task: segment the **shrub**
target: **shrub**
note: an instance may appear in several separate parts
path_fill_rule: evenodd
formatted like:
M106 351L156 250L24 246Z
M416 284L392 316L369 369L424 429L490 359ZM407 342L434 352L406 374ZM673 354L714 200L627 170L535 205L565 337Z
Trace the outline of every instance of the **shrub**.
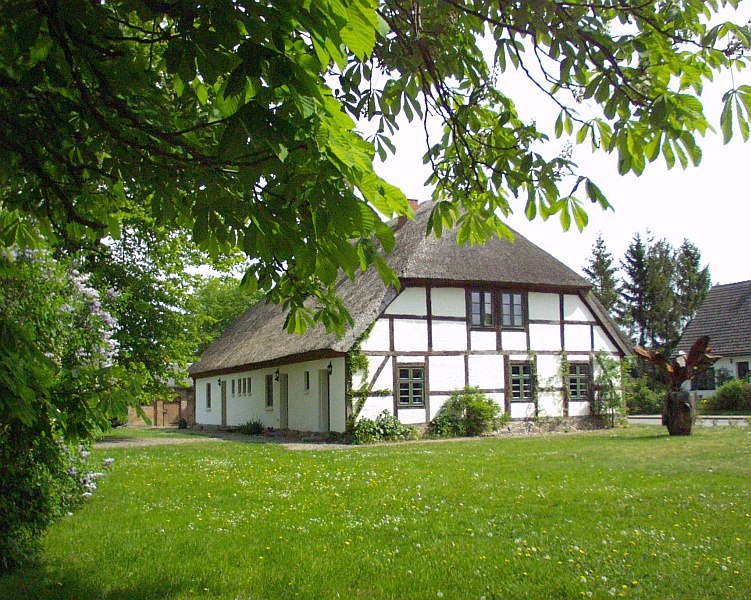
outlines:
M721 410L736 411L751 410L751 385L745 381L733 379L723 385L715 392L703 400L703 412L714 410Z
M89 451L83 446L70 447L60 439L54 440L44 435L32 435L30 428L15 426L1 426L0 431L0 572L7 571L18 565L32 560L38 551L41 535L49 525L72 510L86 498L90 497L97 486L95 480L103 474L92 472L88 465ZM113 460L107 459L105 466Z
M645 375L636 379L630 380L627 385L626 400L627 410L629 414L660 414L663 408L664 394L654 390L649 387L649 380Z
M262 422L257 419L253 419L243 424L238 428L239 432L245 435L261 435L264 431L264 426Z
M500 415L500 408L496 402L489 398L475 387L467 387L462 390L454 391L430 424L429 432L434 435L443 437L458 436L476 436L499 427L508 417Z
M381 441L389 441L415 439L419 437L416 428L402 424L397 417L384 410L375 420L364 418L358 420L352 431L352 440L354 444L363 444Z
M187 421L185 418L181 418L178 423L178 429L187 429L188 425Z

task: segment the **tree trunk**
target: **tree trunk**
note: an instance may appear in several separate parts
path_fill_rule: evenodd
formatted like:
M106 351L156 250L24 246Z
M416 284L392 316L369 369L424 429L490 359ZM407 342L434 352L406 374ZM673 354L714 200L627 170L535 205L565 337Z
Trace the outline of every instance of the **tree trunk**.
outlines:
M670 391L666 396L664 405L662 422L668 429L670 435L691 435L693 425L696 418L696 399L695 395L684 391Z

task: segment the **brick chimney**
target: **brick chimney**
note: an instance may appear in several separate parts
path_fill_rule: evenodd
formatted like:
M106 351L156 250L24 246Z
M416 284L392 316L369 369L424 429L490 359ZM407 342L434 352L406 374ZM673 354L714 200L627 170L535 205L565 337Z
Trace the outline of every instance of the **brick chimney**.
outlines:
M401 229L408 220L406 216L399 216L397 222L396 230ZM418 200L414 199L408 199L409 204L412 211L416 213L418 206Z

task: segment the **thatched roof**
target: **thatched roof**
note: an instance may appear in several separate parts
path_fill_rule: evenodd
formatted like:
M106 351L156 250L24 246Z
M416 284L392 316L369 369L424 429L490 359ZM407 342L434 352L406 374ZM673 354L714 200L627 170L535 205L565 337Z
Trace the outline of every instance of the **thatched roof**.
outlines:
M692 320L687 326L676 349L678 351L688 351L693 343L702 335L709 335L712 353L723 356L734 356L751 354L751 280L712 287L703 303Z
M564 291L589 295L590 283L555 258L517 233L515 241L492 239L480 246L457 246L454 232L445 232L441 239L425 235L432 204L428 202L417 207L415 221L409 221L397 230L395 247L389 258L389 264L404 284L419 284L423 282L464 284L489 282L532 290ZM283 329L285 315L280 306L259 302L237 319L203 354L200 360L190 368L190 375L213 374L294 362L309 358L339 356L345 353L396 296L396 291L383 283L373 268L351 281L345 278L338 283L337 291L356 323L341 340L329 335L319 326L300 336L285 333ZM606 327L618 346L623 346L623 339L605 312Z

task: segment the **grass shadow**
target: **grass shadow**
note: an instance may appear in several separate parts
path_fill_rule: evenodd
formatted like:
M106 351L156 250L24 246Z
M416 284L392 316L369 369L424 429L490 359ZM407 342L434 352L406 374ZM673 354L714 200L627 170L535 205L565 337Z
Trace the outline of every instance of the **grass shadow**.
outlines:
M191 589L189 585L156 577L147 581L111 581L103 588L74 571L51 571L41 564L27 566L12 573L0 576L0 587L3 591L2 596L4 600L62 600L79 599L94 600L98 599L117 600L149 599L160 600L204 594L203 590ZM155 565L155 571L165 568L170 568L167 564Z

